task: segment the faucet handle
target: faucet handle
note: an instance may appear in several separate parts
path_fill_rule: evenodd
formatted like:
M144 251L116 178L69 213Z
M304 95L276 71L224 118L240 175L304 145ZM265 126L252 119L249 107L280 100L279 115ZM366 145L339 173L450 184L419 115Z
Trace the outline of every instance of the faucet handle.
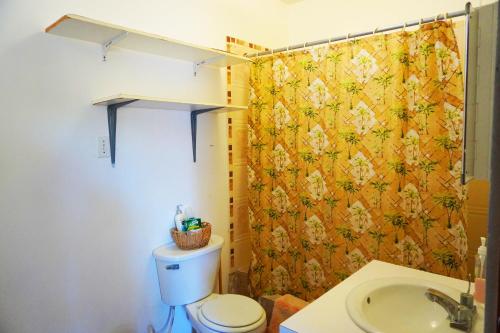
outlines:
M460 304L470 309L473 309L474 307L474 300L473 296L470 292L471 288L471 274L469 274L468 277L468 288L467 292L465 292L461 293L460 298Z

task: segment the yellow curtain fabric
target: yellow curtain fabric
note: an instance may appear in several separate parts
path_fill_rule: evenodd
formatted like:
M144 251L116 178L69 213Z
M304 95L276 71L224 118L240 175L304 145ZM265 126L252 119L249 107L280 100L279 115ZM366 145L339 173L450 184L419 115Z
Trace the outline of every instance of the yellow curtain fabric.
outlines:
M381 35L257 59L251 66L248 142L249 220L251 225L253 258L250 273L252 289L255 295L282 293L290 293L307 300L316 298L374 258L431 272L458 277L464 277L467 246L463 205L467 191L460 183L463 125L463 79L457 44L450 22L436 22L421 27L416 31Z

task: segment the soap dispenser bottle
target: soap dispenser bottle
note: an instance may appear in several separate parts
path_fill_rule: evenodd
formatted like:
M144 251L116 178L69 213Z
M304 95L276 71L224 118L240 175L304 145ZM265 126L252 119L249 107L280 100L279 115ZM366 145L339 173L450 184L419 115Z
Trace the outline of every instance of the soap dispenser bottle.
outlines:
M479 246L475 260L475 286L474 297L477 302L484 303L485 299L485 293L486 263L487 249L486 244L487 240L485 237L481 237L481 245Z
M176 214L174 218L175 224L176 229L179 231L184 231L183 228L183 222L186 218L184 206L182 204L178 204L180 205L177 205Z

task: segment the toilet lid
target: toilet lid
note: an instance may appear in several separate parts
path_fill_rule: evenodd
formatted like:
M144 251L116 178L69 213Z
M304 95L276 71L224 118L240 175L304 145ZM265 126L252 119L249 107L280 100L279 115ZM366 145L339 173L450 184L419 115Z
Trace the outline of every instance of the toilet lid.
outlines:
M220 326L231 327L240 327L249 326L255 323L261 319L264 313L264 311L260 304L251 298L240 295L232 294L226 294L210 300L204 303L201 308L201 313L206 320Z

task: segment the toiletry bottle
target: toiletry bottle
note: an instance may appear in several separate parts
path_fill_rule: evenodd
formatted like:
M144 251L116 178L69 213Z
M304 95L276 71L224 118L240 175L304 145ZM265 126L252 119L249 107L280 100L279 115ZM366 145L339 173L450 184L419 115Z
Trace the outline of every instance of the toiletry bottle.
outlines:
M477 302L484 303L485 299L485 293L486 261L487 251L486 242L486 238L481 236L481 245L479 246L477 254L475 260L475 286L474 297Z
M184 208L183 205L179 204L177 207L176 214L174 218L175 222L175 226L178 231L184 231L183 228L183 221L184 221L186 217L184 212Z

